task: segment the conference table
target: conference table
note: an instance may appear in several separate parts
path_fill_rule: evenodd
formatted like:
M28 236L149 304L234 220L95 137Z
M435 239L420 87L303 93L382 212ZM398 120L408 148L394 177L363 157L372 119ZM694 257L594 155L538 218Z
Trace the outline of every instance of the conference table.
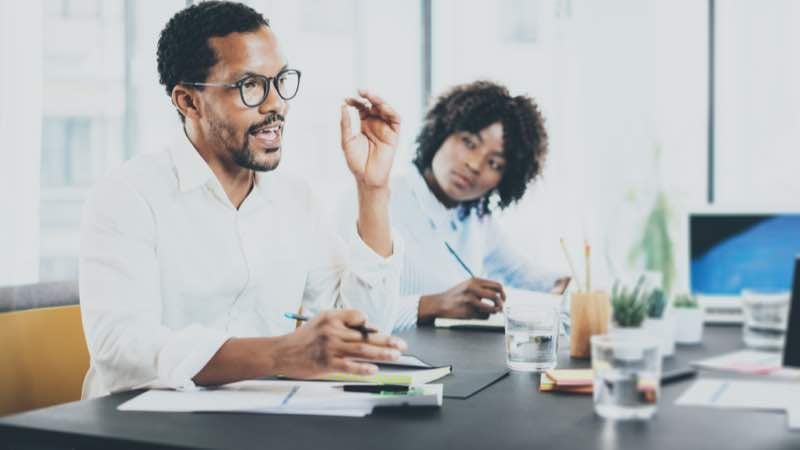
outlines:
M606 420L594 414L591 396L538 392L539 374L512 372L467 399L445 399L442 408L385 408L363 418L225 413L154 413L117 411L117 406L142 391L118 393L107 397L65 404L0 418L0 448L219 448L242 449L458 449L665 449L800 449L800 431L789 431L784 413L761 411L736 411L674 405L675 399L691 385L692 379L664 385L656 414L651 420L627 422ZM453 364L454 373L503 368L506 364L503 332L420 328L402 335L409 342L409 352L432 364ZM741 348L741 328L736 326L706 326L703 343L696 346L678 346L675 356L663 360L665 370L688 365L691 361ZM589 368L589 361L571 359L565 344L559 350L559 367ZM701 372L700 377L720 376Z

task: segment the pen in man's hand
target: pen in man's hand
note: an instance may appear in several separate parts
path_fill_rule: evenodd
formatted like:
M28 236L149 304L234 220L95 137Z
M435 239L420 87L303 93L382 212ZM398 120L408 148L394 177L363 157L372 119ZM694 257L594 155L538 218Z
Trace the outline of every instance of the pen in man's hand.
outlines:
M358 325L347 325L348 328L352 329L361 333L363 340L367 340L369 334L373 333L377 333L377 329L367 327L365 323ZM291 320L302 321L309 321L311 318L307 316L297 314L289 312L284 313L284 317Z

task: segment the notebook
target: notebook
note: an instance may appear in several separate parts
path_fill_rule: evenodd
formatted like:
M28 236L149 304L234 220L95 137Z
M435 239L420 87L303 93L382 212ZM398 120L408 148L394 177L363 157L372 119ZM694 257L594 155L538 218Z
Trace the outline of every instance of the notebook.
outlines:
M385 384L418 385L426 384L444 377L451 373L452 366L425 368L406 367L393 365L385 365L380 363L378 372L373 375L360 375L341 373L332 373L319 378L319 380L330 381L362 382L369 383Z

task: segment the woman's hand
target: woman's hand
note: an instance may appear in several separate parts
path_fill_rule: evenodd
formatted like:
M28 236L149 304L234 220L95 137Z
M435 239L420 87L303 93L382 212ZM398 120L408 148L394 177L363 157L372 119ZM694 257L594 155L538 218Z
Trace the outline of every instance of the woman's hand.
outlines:
M418 324L430 324L437 317L468 319L473 318L486 318L491 314L496 313L502 310L506 297L502 285L495 281L478 278L471 278L441 293L422 296L419 303L418 312Z

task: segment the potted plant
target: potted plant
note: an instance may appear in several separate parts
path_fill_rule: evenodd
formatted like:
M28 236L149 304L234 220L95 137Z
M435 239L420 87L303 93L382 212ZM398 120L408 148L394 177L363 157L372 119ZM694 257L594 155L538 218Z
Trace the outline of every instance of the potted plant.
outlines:
M642 324L647 314L648 305L643 296L645 278L641 276L633 289L620 285L619 281L615 282L611 294L612 315L613 323L613 334L635 334L640 333Z
M689 294L683 293L676 296L673 302L673 312L676 323L676 341L681 344L698 344L702 341L703 325L703 311L699 306L695 298Z
M667 299L662 289L656 288L645 295L647 306L647 318L643 327L646 333L653 336L661 342L661 355L665 357L673 355L675 350L675 323L671 315L667 313Z

